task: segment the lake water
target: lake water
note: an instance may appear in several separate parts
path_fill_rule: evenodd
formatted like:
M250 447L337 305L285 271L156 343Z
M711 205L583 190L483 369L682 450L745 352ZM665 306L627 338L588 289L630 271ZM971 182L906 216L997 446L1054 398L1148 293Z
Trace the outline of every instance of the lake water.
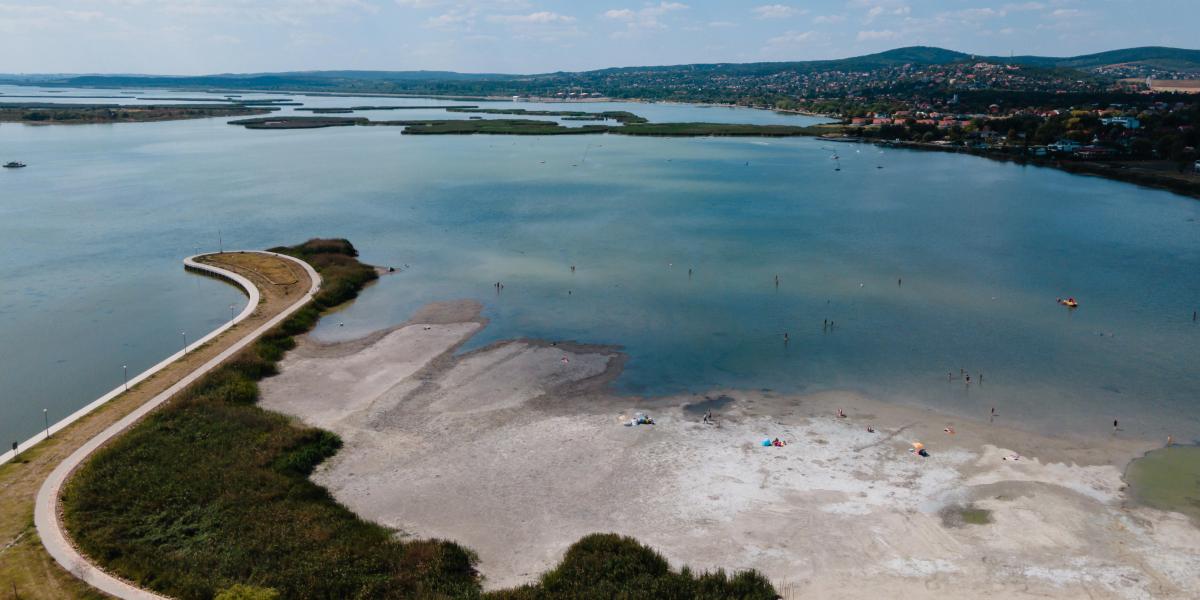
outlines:
M211 119L168 123L46 127L0 125L0 160L23 160L30 168L0 173L0 441L39 432L45 407L54 421L120 383L122 363L135 374L179 348L183 330L194 340L221 323L244 297L225 284L184 273L179 260L196 249L216 250L219 230L226 248L262 248L322 236L349 237L369 263L400 267L316 330L321 340L344 339L404 321L421 303L469 297L483 301L491 324L470 346L521 336L620 344L631 355L618 389L650 395L734 387L802 391L846 389L966 415L985 416L994 405L1005 421L1044 431L1106 432L1117 417L1128 436L1200 438L1200 323L1191 321L1200 301L1200 201L1111 181L957 155L894 150L808 139L648 139L621 137L404 136L397 127L252 132ZM811 124L815 119L753 110L645 104L572 104L578 110L629 110L655 120ZM311 107L434 103L424 99L293 97ZM984 383L946 382L963 367ZM417 111L385 111L371 118L417 118ZM1082 307L1070 312L1054 301L1069 295ZM518 106L531 109L563 109L561 104ZM456 116L433 110L419 118Z

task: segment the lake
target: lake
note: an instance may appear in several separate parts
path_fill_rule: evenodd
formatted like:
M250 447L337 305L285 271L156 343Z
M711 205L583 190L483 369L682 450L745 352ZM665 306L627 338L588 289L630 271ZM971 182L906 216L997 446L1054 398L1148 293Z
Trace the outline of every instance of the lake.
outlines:
M220 324L245 297L225 284L183 272L183 256L224 247L252 249L335 235L353 240L366 262L399 268L315 330L319 340L346 339L404 321L416 307L435 299L472 298L482 301L491 324L469 347L521 336L621 345L631 358L616 387L629 394L701 393L719 387L805 391L852 389L885 399L983 418L993 406L1005 422L1043 431L1104 434L1119 417L1126 435L1198 439L1200 324L1191 319L1200 301L1200 201L1128 184L966 156L794 139L448 136L406 136L391 126L254 132L209 119L161 123L41 127L0 125L0 161L21 160L30 168L0 173L0 440L23 439L40 431L45 407L52 422L121 383L123 364L134 374L158 361ZM813 124L818 119L763 111L678 105L487 103L488 108L628 110L654 120ZM289 96L309 107L436 103L426 99ZM432 110L363 113L374 118L468 118ZM972 386L946 377L962 367L972 373ZM32 94L37 88L0 87L0 95ZM1070 311L1054 301L1069 295L1082 306ZM76 96L112 92L74 89Z

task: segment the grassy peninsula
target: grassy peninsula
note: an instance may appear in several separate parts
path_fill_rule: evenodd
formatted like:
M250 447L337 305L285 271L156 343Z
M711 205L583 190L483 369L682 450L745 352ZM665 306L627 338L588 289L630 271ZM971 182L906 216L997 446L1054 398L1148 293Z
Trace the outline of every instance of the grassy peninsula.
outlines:
M472 105L452 106L448 107L444 105L412 106L371 106L366 106L337 107L319 108L297 108L296 111L301 111L310 112L314 114L341 114L362 111L412 110L441 110L474 109L479 107Z
M373 268L358 261L354 247L346 240L312 240L298 246L272 249L306 260L323 275L322 289L312 302L223 366L210 373L83 465L64 490L63 519L79 549L106 568L140 585L183 599L207 599L226 590L273 592L288 598L492 598L507 600L562 598L775 598L774 588L757 573L697 575L688 570L672 571L660 555L633 540L613 535L589 535L569 548L563 562L533 585L484 594L472 551L447 540L401 540L392 530L360 519L307 478L315 466L341 448L340 438L256 406L259 380L277 373L277 361L296 344L293 337L309 330L323 312L348 301L377 276Z
M555 116L578 120L614 120L623 124L649 122L645 118L627 111L607 111L599 112L573 111L538 110L516 109L483 109L476 107L450 107L445 110L451 112L504 115L525 116Z
M370 124L369 120L365 118L335 117L304 117L289 116L285 117L260 117L230 121L229 124L243 126L248 129L308 129L343 126L364 125Z
M420 135L457 135L480 134L505 135L574 135L610 133L620 135L666 137L740 136L759 137L817 136L841 132L840 126L795 126L706 123L651 123L635 120L641 118L631 114L632 118L611 116L602 118L627 119L624 125L591 124L578 127L567 127L553 121L528 119L444 119L375 121L359 117L262 117L232 121L230 125L240 125L250 129L304 129L339 126L403 126L405 134ZM581 113L564 116L576 120L592 120L594 116L618 113ZM453 112L493 112L489 110L462 110ZM559 111L533 111L522 114L538 114ZM509 114L501 109L501 114Z
M275 109L264 106L248 106L243 104L205 105L186 104L166 105L132 105L37 103L0 103L0 122L9 122L33 124L90 124L163 121L266 114Z

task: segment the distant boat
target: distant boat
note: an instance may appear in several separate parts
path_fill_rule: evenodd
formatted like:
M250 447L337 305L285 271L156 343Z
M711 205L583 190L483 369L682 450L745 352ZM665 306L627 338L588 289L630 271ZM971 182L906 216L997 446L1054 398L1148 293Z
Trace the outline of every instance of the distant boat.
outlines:
M19 162L13 161L7 163L2 166L5 168L23 168L27 166L26 164Z

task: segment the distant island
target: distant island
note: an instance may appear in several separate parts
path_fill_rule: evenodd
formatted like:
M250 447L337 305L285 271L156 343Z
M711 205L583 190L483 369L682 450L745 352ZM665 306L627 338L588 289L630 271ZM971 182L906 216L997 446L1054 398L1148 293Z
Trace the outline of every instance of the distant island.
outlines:
M37 103L0 103L0 122L35 124L93 124L149 122L220 117L259 115L266 114L276 109L264 106L250 106L242 104L208 105L179 104L173 105L104 105Z
M745 137L774 137L815 136L841 132L841 127L736 124L714 123L648 123L644 118L624 112L617 117L600 113L565 114L554 111L509 111L497 110L496 113L561 116L566 120L620 120L625 125L586 125L578 127L566 127L554 121L526 119L443 119L374 121L361 117L312 117L270 116L230 121L229 124L254 129L284 130L289 129L308 129L345 126L394 126L405 127L404 133L412 135L459 135L482 134L505 135L565 135L610 134L635 136L680 137L734 136Z

